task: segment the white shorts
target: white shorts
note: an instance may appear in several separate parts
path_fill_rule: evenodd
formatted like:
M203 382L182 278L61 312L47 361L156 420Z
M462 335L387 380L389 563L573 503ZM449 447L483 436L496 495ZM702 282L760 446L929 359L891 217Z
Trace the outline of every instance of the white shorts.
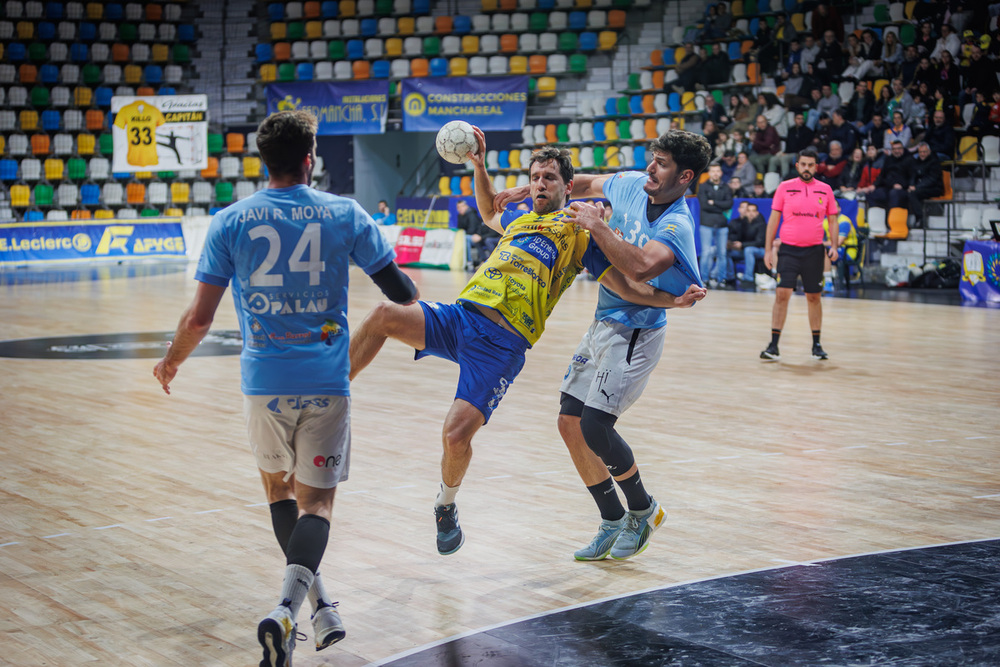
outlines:
M315 396L261 395L248 396L244 395L245 418L251 449L261 470L270 473L286 471L285 482L294 474L297 481L314 488L329 489L348 478L350 447L350 397L325 395Z
M560 390L583 402L586 406L619 416L639 398L662 354L666 327L637 329L612 321L601 320L593 322L581 341L572 359Z

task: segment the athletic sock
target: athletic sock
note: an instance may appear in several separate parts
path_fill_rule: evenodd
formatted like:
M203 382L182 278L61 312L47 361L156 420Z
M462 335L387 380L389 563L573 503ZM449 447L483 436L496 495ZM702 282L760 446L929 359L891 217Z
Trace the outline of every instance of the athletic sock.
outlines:
M270 510L273 530L276 538L283 552L287 553L288 542L295 527L298 517L298 507L296 499L284 499L270 504Z
M286 569L281 594L281 604L289 608L292 619L296 618L309 589L313 583L314 575L310 569L296 564L288 564Z
M651 506L649 494L645 490L641 480L638 470L633 476L625 480L617 481L619 487L625 496L628 507L630 511L642 511L647 509Z
M448 486L442 481L440 485L440 489L435 501L435 507L444 506L453 504L460 487L459 485L452 487Z
M772 336L771 341L771 345L777 346L781 333L781 329L773 329L772 327L771 334Z
M316 572L311 586L308 591L307 596L310 602L311 607L314 613L320 608L326 606L331 606L331 600L325 589L320 573Z
M812 334L813 344L815 346L820 344L820 340L821 330L812 330Z
M605 480L595 485L587 487L594 499L598 507L603 520L614 521L621 519L625 513L625 509L622 505L615 490L613 478L609 477Z
M315 514L305 514L298 520L289 540L286 557L288 565L300 565L308 569L310 574L309 581L311 585L313 575L319 568L328 541L330 525L328 520Z

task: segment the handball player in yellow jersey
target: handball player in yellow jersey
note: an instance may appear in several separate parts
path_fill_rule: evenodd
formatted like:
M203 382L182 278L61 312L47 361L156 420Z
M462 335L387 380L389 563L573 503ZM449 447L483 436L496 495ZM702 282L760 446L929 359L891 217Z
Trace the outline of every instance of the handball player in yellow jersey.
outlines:
M495 192L485 166L485 134L477 127L478 151L469 155L475 170L476 204L485 223L503 235L498 245L461 292L455 304L420 302L406 306L384 301L375 307L352 336L350 347L351 380L372 361L389 336L416 349L416 358L439 356L461 365L457 393L443 425L442 481L435 505L438 550L443 556L456 552L464 542L464 535L458 523L455 498L472 457L471 438L485 424L524 364L525 352L538 340L544 329L545 322L564 290L585 267L618 294L627 295L630 301L661 307L688 307L705 296L705 289L693 286L679 297L627 279L611 265L586 233L564 213L573 185L573 170L568 151L547 147L533 153L530 166L530 191L534 210L501 212L494 208Z

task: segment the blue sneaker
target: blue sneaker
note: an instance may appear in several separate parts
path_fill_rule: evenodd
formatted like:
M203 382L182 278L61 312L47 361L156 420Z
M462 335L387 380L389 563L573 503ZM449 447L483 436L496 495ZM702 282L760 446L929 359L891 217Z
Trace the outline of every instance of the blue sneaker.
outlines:
M453 503L445 506L438 506L434 508L437 526L437 549L441 555L449 555L459 550L464 543L464 535L458 522L457 513L457 505Z
M651 499L651 506L647 509L640 512L629 511L626 517L626 526L615 542L610 552L612 558L618 560L625 560L643 552L648 546L651 535L664 521L666 517L666 512L659 503Z
M592 561L601 560L607 557L619 535L625 530L628 516L627 514L620 519L614 521L602 520L598 532L589 545L575 552L574 556L577 561Z
M296 625L288 607L280 605L260 622L258 628L258 639L263 650L263 659L259 662L260 667L290 667L292 656L297 638L296 631Z

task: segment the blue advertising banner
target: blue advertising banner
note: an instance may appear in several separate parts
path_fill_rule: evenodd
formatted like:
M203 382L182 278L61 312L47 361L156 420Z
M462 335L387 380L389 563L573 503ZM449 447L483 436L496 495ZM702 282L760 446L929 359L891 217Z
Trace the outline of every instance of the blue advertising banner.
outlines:
M1000 243L989 240L970 240L965 243L963 254L963 264L961 280L959 287L963 302L981 303L993 306L1000 306Z
M267 84L266 90L268 114L278 111L300 109L311 111L319 120L318 135L384 134L387 115L389 86L387 80L377 81L308 82Z
M464 120L487 131L494 130L521 130L526 116L528 85L528 76L519 75L506 77L439 77L406 79L402 81L403 131L436 131L449 121L456 119Z
M186 258L186 249L179 217L150 219L14 223L0 223L0 265L20 265L42 263L71 262L149 258Z

